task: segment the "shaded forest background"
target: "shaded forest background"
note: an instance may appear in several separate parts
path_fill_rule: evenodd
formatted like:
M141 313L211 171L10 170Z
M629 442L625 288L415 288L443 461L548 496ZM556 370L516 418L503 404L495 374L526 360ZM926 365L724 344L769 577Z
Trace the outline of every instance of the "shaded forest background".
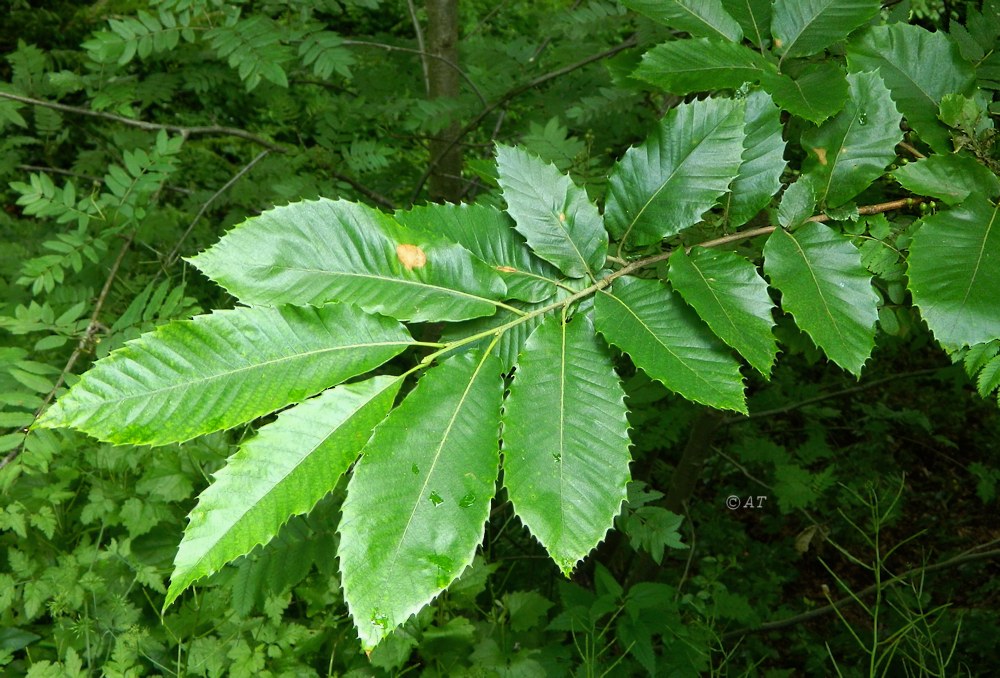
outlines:
M320 196L351 199L388 210L433 201L501 203L493 159L495 142L520 144L601 198L610 166L681 99L631 77L647 48L679 34L610 2L408 2L385 0L216 2L188 0L29 3L9 0L0 5L0 231L0 669L7 675L375 676L740 675L874 675L864 638L896 654L884 664L887 675L989 675L1000 660L1000 527L996 518L1000 477L1000 418L995 397L982 399L962 364L955 364L915 314L884 318L874 357L858 381L834 365L785 317L775 328L784 352L770 380L748 376L751 417L709 413L625 366L636 484L615 531L568 581L500 500L496 503L481 555L458 583L366 658L344 606L333 554L342 487L308 515L291 520L275 541L249 554L161 612L174 552L196 497L254 426L159 448L109 446L68 431L24 430L94 360L164 322L234 302L184 261L236 224L273 206ZM888 2L878 20L909 22L962 40L997 38L995 3ZM870 204L906 196L888 178L864 196ZM933 207L922 202L893 216L892 228L909 224ZM990 146L982 163L996 171L997 151ZM997 119L994 88L983 119ZM798 136L807 123L795 118L785 129ZM774 210L762 212L750 226L768 224ZM789 182L803 160L790 156Z

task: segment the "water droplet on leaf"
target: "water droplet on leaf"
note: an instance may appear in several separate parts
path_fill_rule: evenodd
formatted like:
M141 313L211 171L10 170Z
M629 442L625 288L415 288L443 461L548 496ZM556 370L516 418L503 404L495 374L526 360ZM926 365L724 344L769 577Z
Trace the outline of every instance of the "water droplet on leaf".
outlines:
M459 502L459 506L463 508L467 508L472 507L476 500L476 494L470 491L461 498Z
M415 475L419 474L419 467L415 464L413 464L411 468L411 472Z
M437 491L432 491L429 497L430 501L436 506L441 504L445 501Z

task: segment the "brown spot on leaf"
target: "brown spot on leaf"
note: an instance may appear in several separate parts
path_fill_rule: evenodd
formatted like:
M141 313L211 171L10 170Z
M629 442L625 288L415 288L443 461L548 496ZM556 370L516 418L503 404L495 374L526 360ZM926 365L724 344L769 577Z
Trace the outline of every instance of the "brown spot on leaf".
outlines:
M821 147L817 147L812 149L816 155L820 164L823 165L827 165L827 150Z
M396 246L396 253L399 260L408 271L425 266L427 259L425 252L418 245L405 244L401 244Z

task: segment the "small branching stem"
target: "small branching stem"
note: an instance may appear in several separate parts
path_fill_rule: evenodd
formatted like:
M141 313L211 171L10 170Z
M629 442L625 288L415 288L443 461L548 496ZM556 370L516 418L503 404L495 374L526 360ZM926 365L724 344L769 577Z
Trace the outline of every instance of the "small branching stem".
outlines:
M674 249L632 261L589 286L565 298L534 310L525 312L500 302L493 302L498 306L520 315L519 317L493 328L476 333L447 344L440 349L427 355L415 369L428 366L437 358L456 349L491 336L499 337L508 330L540 315L561 309L565 309L575 302L605 290L618 278L669 259ZM776 230L777 226L768 226L739 232L686 247L686 251L699 247L708 248L769 234ZM861 214L875 214L898 209L922 202L924 198L909 198L889 202L859 207L857 211ZM829 219L826 215L821 214L810 217L810 221L825 221Z
M52 400L79 358L90 346L102 326L99 320L100 314L109 294L123 259L131 247L135 234L133 230L125 239L113 264L97 299L86 329L73 352L70 356L52 388L34 414L34 420L39 417ZM0 461L0 471L12 462L23 452L30 429L24 432L24 440Z

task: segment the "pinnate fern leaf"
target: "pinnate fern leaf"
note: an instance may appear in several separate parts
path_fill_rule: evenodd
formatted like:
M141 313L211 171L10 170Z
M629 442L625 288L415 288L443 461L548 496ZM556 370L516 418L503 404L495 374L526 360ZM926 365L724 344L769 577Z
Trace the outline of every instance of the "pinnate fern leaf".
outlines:
M204 433L233 427L315 394L350 377L367 372L405 350L413 341L401 324L388 318L368 315L348 304L332 304L320 307L239 308L196 317L189 321L174 321L136 339L95 364L40 420L38 426L54 427L72 426L107 442L158 445L188 440Z

